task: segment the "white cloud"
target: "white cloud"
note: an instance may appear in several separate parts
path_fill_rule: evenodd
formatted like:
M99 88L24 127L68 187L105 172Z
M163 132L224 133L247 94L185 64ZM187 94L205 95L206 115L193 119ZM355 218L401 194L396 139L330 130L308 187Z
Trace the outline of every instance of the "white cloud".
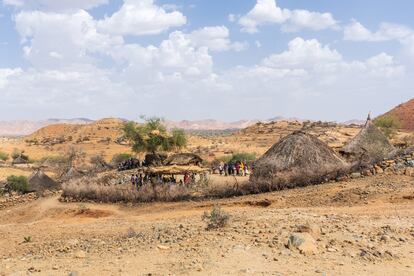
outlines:
M226 51L230 50L241 51L247 48L248 46L247 42L241 43L243 42L231 42L229 38L230 33L227 27L223 26L214 26L212 27L206 27L196 30L192 32L188 35L189 38L195 46L204 46L208 47L212 51Z
M108 0L3 0L6 5L11 5L23 9L39 9L53 11L62 11L84 9L90 9L108 3Z
M312 12L305 10L295 10L283 9L277 6L276 0L257 0L257 2L253 9L249 11L247 15L243 16L239 19L239 23L242 27L242 31L250 33L255 33L259 31L258 28L263 25L282 24L282 31L289 32L294 32L302 29L321 30L330 28L334 30L338 28L337 22L330 13L324 13Z
M16 28L21 37L24 48L25 57L36 67L45 67L52 68L67 66L74 63L91 62L92 58L91 53L106 53L115 45L123 44L123 37L105 35L98 32L96 28L96 22L90 14L83 10L72 13L62 13L35 11L23 11L15 16Z
M228 17L229 22L235 22L236 20L236 15L232 14L229 14Z
M179 31L171 32L166 39L153 45L143 46L137 43L126 43L121 35L125 35L125 31L113 33L102 27L87 11L77 10L63 13L40 11L21 11L15 17L16 27L22 39L22 45L26 58L33 65L28 69L0 69L0 93L2 97L2 107L0 114L4 117L18 110L23 110L21 114L35 114L39 116L93 116L98 117L111 115L129 117L137 116L137 112L170 117L211 117L211 106L214 106L214 116L228 119L265 117L279 114L309 118L320 116L331 119L355 117L354 113L373 108L356 105L373 101L380 105L384 103L384 97L406 94L414 84L402 65L390 55L382 53L366 60L347 61L337 50L314 39L306 40L299 37L292 40L286 50L275 53L252 66L241 66L215 71L213 51L241 50L245 44L231 41L229 30L224 26L209 26L189 32ZM295 11L289 11L289 18L281 27L287 29ZM310 105L327 103L323 109L314 110ZM295 22L295 26L308 24Z
M414 30L406 26L398 24L388 23L385 22L381 23L377 31L373 32L364 26L359 22L353 20L349 25L344 28L344 35L343 39L348 41L371 42L398 41L402 47L401 54L406 63L410 63L414 64Z
M178 27L184 25L187 21L185 16L181 12L177 11L168 12L163 8L155 5L153 0L125 0L123 6L111 16L99 21L98 26L99 30L106 33L122 35L150 35L159 34L173 27Z
M375 42L395 40L399 40L404 39L413 34L413 31L409 28L405 26L397 24L385 23L381 23L379 28L377 32L372 32L360 23L354 20L350 24L344 28L344 40L357 41L364 41Z
M307 68L308 66L312 66L319 63L327 63L340 61L342 57L336 50L332 50L327 46L322 46L317 39L305 40L299 37L298 37L293 40L289 42L288 50L282 53L272 55L265 59L263 63L267 66L272 67L286 68L297 67Z
M5 68L0 68L0 89L4 88L8 83L8 78L12 76L18 75L22 73L22 70L19 68L15 69Z

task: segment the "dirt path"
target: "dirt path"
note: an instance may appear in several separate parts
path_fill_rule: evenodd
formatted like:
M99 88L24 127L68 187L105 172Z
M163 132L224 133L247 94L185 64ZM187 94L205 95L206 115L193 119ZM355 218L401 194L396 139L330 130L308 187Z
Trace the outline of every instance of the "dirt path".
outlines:
M414 179L400 176L377 176L340 183L334 183L285 191L227 199L198 202L166 203L157 203L133 206L81 203L60 203L57 196L39 200L0 211L0 275L25 275L29 273L37 275L74 275L279 275L414 275L414 199ZM207 231L201 217L204 211L211 209L217 203L232 216L228 226L218 230ZM305 254L285 246L291 234L301 229L304 224L309 228L315 244L314 252ZM24 242L25 237L31 242Z

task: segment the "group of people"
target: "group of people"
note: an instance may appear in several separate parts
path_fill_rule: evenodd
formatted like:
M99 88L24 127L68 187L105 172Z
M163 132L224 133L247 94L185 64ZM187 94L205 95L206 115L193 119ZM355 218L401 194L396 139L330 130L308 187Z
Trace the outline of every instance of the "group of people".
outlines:
M139 174L132 174L130 180L132 185L136 187L138 189L143 186L145 181L145 177L141 174L137 175Z
M131 185L135 186L138 189L148 183L159 184L165 184L176 185L174 184L184 185L188 186L189 185L196 182L196 175L193 173L185 173L183 178L178 181L174 175L172 175L169 177L166 176L162 177L161 175L157 174L132 174L130 179Z
M218 167L219 173L220 175L231 176L246 176L250 175L251 171L251 169L249 165L245 162L241 161L238 161L234 163L231 162L227 163L220 163Z

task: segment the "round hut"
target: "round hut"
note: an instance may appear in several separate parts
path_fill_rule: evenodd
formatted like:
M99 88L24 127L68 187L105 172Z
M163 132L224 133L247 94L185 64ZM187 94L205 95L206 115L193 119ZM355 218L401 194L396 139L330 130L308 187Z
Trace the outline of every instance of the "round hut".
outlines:
M269 149L263 156L254 163L254 170L251 177L251 181L269 190L274 190L294 187L323 182L329 179L333 179L346 172L347 164L331 149L324 143L312 135L301 130L293 133L283 138Z
M48 176L42 171L38 170L32 174L29 178L28 180L30 192L42 192L46 190L55 190L59 189L60 185Z
M13 159L12 164L13 165L26 165L28 164L28 160L27 157L23 156L24 155L21 155L17 156L17 157Z
M165 160L164 159L164 164L165 166L178 165L180 166L191 165L199 166L202 162L203 161L201 157L195 154L189 153L177 153L179 154L174 154L170 156Z
M360 161L367 164L372 164L390 157L397 151L390 143L388 139L374 124L369 115L364 126L358 134L346 145L340 150L341 154L351 161Z

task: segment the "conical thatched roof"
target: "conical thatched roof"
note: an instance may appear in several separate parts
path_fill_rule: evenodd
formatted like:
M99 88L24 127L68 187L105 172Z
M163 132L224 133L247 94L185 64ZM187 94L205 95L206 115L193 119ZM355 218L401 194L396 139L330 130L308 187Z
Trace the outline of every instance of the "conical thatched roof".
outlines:
M80 171L76 169L73 167L72 167L62 176L65 180L66 179L76 178L84 176L84 174Z
M198 165L203 161L201 157L195 154L189 153L180 153L178 154L174 154L170 156L164 161L164 165L168 166L173 165L185 166L188 165Z
M41 192L45 190L51 190L58 189L60 185L48 176L42 171L38 170L30 176L28 180L29 184L29 187L30 191L37 192Z
M314 136L302 131L296 131L282 139L274 145L259 159L254 163L254 171L252 176L252 180L261 181L268 181L272 183L276 183L282 188L286 185L292 187L322 181L326 178L336 177L337 172L344 170L347 165L336 153L325 144Z
M163 163L167 156L163 154L149 153L150 154L146 154L144 164L145 162L145 166L163 166L164 163Z
M382 160L391 156L395 151L395 149L390 143L386 136L376 127L370 118L369 116L364 126L361 130L340 152L345 155L355 160L365 159L368 162L376 162Z
M14 159L13 159L12 163L13 165L26 164L28 163L28 160L27 159L22 157L23 156L19 156L17 157Z

